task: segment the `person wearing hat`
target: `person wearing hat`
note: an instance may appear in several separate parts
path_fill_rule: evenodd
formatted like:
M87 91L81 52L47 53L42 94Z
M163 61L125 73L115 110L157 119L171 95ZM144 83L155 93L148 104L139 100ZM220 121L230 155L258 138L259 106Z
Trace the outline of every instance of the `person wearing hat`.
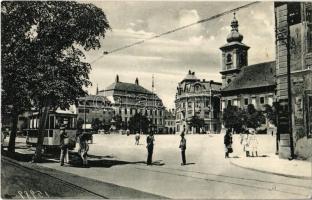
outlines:
M229 158L229 153L232 153L233 152L232 143L233 143L232 138L231 131L232 130L228 129L227 128L226 133L224 137L225 153L225 158Z
M60 146L61 150L60 159L60 165L63 166L64 164L64 160L66 156L66 158L67 163L69 162L68 155L68 151L69 139L67 134L65 130L65 126L61 126L60 129Z
M146 142L147 140L147 146L148 154L147 161L147 165L152 165L152 158L154 143L154 139L153 132L150 132L149 137L148 135Z
M179 147L181 150L182 161L181 165L186 165L186 159L185 155L186 145L186 140L184 136L184 131L183 131L180 136L181 136L181 138Z

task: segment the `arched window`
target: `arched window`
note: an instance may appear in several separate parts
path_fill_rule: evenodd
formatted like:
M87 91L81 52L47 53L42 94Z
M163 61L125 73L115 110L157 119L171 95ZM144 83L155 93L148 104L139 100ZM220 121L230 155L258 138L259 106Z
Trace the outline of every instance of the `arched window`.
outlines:
M228 63L232 62L232 55L231 54L227 54L226 59L227 64Z

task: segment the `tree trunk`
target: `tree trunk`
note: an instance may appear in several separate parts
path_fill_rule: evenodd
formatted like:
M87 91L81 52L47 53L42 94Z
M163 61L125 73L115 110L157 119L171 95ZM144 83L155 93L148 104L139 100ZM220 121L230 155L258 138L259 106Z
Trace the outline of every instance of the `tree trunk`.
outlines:
M48 116L50 101L47 97L45 100L44 107L42 108L42 112L41 117L39 122L38 137L36 149L35 153L32 160L34 162L41 162L42 160L42 151L43 147L44 133L48 117Z
M9 141L8 150L10 153L14 153L15 151L15 144L17 129L18 118L18 114L15 114L15 112L12 116L12 129L10 135Z

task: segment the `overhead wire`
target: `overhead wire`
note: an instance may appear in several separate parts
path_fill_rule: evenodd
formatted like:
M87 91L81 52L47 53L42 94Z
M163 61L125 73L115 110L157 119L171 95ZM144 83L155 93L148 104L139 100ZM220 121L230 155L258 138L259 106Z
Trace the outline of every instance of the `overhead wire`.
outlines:
M147 41L155 39L163 36L166 35L182 30L195 25L209 21L213 20L220 17L237 11L248 7L258 3L260 3L260 1L257 1L253 2L234 8L212 16L207 18L202 19L193 23L188 24L171 30L158 34L153 36L136 42L120 47L114 49L110 51L104 51L103 54L94 60L89 63L92 64L99 60L106 55L119 51L138 45L142 44Z

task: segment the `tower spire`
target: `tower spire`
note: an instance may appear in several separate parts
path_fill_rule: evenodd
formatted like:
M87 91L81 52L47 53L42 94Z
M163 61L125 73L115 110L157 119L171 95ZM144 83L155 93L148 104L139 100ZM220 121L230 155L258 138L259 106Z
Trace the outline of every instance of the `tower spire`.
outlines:
M231 26L232 28L230 33L227 38L227 42L242 42L243 38L243 35L240 34L238 30L238 20L236 18L236 12L234 12L233 15L234 15L232 20L231 22Z
M152 74L152 91L154 94L154 74Z

